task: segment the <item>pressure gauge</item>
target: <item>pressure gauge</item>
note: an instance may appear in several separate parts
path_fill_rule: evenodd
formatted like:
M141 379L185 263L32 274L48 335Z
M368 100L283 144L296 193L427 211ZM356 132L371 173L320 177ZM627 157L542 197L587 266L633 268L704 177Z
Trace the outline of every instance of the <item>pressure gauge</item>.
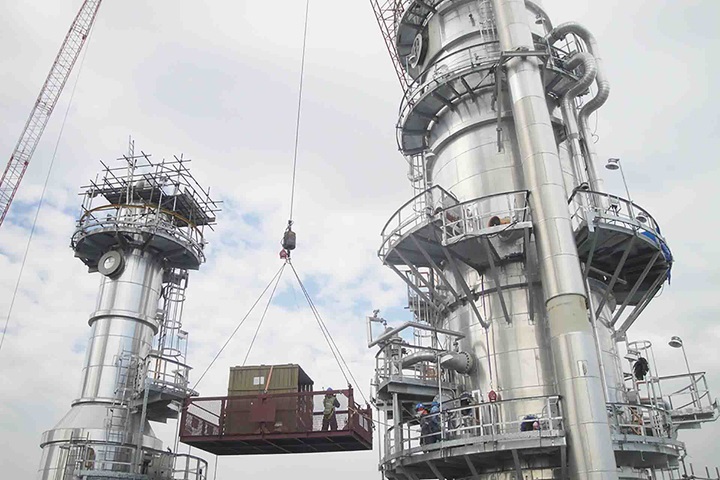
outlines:
M122 254L115 249L104 254L100 259L98 263L98 271L102 274L108 277L116 277L122 273L124 265L124 260Z

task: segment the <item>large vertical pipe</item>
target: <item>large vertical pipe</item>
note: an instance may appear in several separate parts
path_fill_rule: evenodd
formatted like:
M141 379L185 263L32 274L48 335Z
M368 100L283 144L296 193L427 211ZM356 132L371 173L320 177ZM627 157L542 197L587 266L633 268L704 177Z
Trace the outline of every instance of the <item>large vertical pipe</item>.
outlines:
M587 53L580 52L573 55L566 64L566 69L573 70L582 65L583 69L583 75L574 86L573 85L563 97L561 103L561 108L567 131L569 145L576 177L576 186L583 182L586 171L580 139L580 132L575 114L575 101L576 97L587 89L595 80L597 72L597 66L593 57Z
M102 458L110 462L129 461L128 453L135 444L158 450L162 448L162 442L155 437L149 423L135 415L127 415L128 425L108 425L110 413L124 418L129 392L125 388L133 386L135 371L128 362L134 359L136 367L138 361L145 358L152 347L153 336L158 332L157 314L163 277L162 260L156 255L137 248L122 251L124 268L114 277L102 276L96 308L88 323L92 328L82 378L79 397L73 401L71 409L53 429L44 432L41 443L43 454L37 478L43 480L62 478L69 453L68 446L73 441L84 440L101 444L122 444L114 452L107 446Z
M589 52L594 58L597 68L597 74L596 78L598 90L595 96L583 106L578 116L578 121L585 143L587 155L586 161L591 189L600 193L603 189L603 181L597 171L598 156L592 138L592 133L588 124L589 116L603 105L608 99L610 92L610 83L605 74L596 39L588 29L576 22L566 22L553 29L546 39L551 43L563 38L570 33L577 35L584 41Z
M509 59L506 65L514 119L525 178L531 194L531 205L549 324L553 359L563 406L570 450L570 476L574 479L618 479L604 400L595 343L587 314L585 293L564 190L561 167L537 59L529 57ZM524 0L493 0L502 51L535 50Z

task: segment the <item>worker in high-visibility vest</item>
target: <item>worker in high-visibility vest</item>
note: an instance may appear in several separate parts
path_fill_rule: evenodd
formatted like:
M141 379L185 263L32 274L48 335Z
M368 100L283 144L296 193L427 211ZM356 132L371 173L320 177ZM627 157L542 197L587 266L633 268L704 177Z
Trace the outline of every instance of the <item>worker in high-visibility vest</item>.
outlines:
M336 395L332 393L332 389L328 388L325 396L323 400L323 412L322 431L326 431L329 429L334 431L338 429L336 414L336 408L340 407L340 403L337 399Z

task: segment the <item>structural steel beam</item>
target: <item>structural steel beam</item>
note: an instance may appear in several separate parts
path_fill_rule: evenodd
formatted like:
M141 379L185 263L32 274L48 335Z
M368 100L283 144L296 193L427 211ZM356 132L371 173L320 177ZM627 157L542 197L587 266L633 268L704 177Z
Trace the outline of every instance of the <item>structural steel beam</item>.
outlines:
M443 247L443 251L454 275L456 280L460 285L466 296L468 302L476 316L479 322L485 329L489 328L489 324L483 319L475 303L474 295L462 276L459 270L456 262L446 247Z

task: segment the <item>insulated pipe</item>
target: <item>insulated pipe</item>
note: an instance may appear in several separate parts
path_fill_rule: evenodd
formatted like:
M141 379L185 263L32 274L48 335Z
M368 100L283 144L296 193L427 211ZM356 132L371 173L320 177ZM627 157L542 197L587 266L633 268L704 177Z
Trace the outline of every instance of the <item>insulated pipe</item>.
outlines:
M583 172L587 170L584 162L579 130L577 120L575 116L575 98L587 89L595 80L597 72L597 65L594 58L590 54L583 52L578 52L572 56L565 66L569 70L574 70L582 65L583 75L567 92L563 97L561 103L561 108L567 130L569 143L578 186L584 182Z
M465 352L449 352L441 355L440 358L440 364L443 369L454 371L461 374L468 374L473 370L474 364L473 356Z
M402 358L401 366L403 369L408 368L418 363L426 361L427 362L436 362L439 352L426 352L417 352L406 356Z
M548 109L538 59L531 57L514 57L506 62L508 84L512 100L512 110L524 174L530 194L530 199L551 340L551 346L570 450L570 478L577 480L618 480L613 448L600 378L597 350L588 318L584 286L564 190L562 170ZM498 32L502 50L510 52L535 49L524 0L493 0Z
M589 116L598 109L607 101L610 91L610 84L604 73L596 39L586 27L576 22L566 22L553 29L546 39L551 44L571 33L575 34L584 41L590 53L595 59L597 67L597 75L596 79L598 90L594 98L584 105L578 116L579 126L584 138L588 154L587 167L592 191L603 191L603 182L596 170L597 156L588 123Z
M434 327L428 324L410 321L406 321L398 327L392 329L388 328L376 339L368 344L368 348L371 348L397 335L402 331L410 327L418 329L448 335L460 339L466 337L462 333L446 329Z
M454 371L461 374L466 374L470 372L475 364L472 356L465 352L417 352L407 356L402 359L401 366L403 369L408 368L420 362L431 362L436 363L439 358L440 366L444 369Z

